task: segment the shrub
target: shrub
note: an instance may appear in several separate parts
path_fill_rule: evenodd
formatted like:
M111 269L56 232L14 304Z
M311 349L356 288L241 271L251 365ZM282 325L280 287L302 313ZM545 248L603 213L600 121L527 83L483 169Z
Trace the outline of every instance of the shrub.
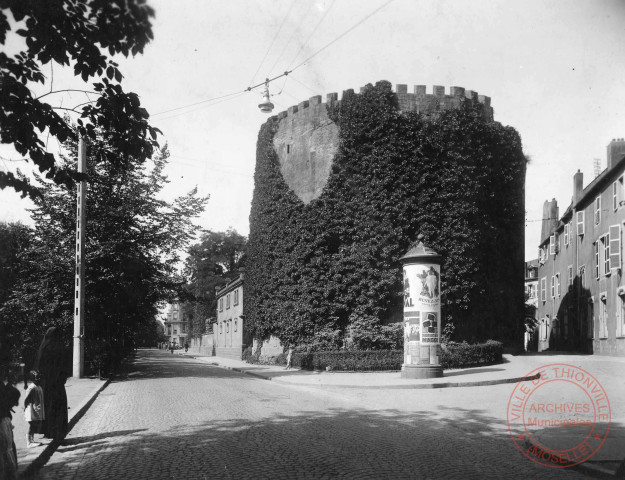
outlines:
M477 344L459 343L451 342L445 345L441 353L440 362L444 369L463 368L467 367L488 365L502 362L503 344L497 341L489 340L485 343Z
M402 322L385 325L380 324L374 317L369 317L363 316L352 319L349 330L350 347L360 351L375 350L395 350L403 348L403 337L404 331Z

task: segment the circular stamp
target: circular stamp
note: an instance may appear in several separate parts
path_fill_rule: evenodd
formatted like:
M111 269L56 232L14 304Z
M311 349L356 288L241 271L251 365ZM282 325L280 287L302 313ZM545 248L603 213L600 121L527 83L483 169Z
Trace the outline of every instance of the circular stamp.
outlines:
M507 404L507 426L512 439L518 449L529 459L541 465L556 468L566 468L585 462L595 454L603 444L608 435L611 419L611 409L606 391L597 379L587 371L577 366L565 364L549 364L540 367L527 374L524 379L516 384Z

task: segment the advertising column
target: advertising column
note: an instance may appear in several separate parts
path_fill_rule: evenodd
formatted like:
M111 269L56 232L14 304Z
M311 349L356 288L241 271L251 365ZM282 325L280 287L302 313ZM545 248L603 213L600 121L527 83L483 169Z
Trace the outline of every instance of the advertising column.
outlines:
M404 291L404 361L401 374L402 378L434 378L443 376L443 370L439 360L440 352L441 319L440 282L440 271L441 257L433 250L423 244L420 235L417 241L400 260L403 265Z

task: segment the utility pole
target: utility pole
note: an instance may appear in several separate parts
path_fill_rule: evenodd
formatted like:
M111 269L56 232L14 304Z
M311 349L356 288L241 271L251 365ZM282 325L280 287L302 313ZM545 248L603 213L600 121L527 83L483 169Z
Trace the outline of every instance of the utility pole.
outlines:
M83 341L84 333L84 251L86 224L86 182L82 179L77 185L77 204L76 227L76 248L75 252L76 258L75 285L74 331L73 352L73 377L82 379L84 370L84 345ZM80 136L78 147L78 160L77 165L78 173L86 174L86 144L83 138Z

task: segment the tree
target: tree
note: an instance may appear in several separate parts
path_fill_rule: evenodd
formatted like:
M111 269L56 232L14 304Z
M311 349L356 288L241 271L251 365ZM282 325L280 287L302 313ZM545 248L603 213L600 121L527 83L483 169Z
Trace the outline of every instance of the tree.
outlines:
M30 228L18 222L12 223L0 222L0 305L4 303L11 293L13 287L19 278L20 257L28 247L32 236L32 232Z
M59 156L47 151L42 135L51 135L63 144L73 136L72 123L58 112L70 112L77 115L77 128L80 135L95 142L98 128L111 132L107 145L96 143L98 149L92 157L92 161L118 164L129 160L140 161L151 157L158 145L156 141L158 130L148 124L149 113L141 106L137 93L125 93L120 84L123 77L112 57L121 53L126 57L141 53L152 37L150 18L155 12L141 0L0 0L0 46L21 38L25 48L13 55L0 51L0 141L13 147L50 179L69 188L78 175L61 162ZM54 64L73 67L75 76L93 84L84 92L97 98L69 108L47 102L67 89L53 90L53 74L47 79L41 68ZM14 176L11 172L0 172L0 188L11 187L25 196L37 197L41 192L26 179ZM49 87L49 91L37 96L33 89L39 85Z
M205 320L215 316L216 303L215 288L224 284L227 278L233 280L239 275L238 270L244 262L244 255L247 239L231 228L224 232L207 231L203 234L199 243L193 245L188 249L184 272L188 282L186 287L187 295L182 303L182 310L185 318L190 320L189 336L194 337L205 333Z
M88 359L102 358L113 361L133 346L140 333L151 330L160 305L179 296L184 286L176 271L180 258L179 253L186 248L198 229L191 220L203 211L207 198L198 198L195 189L170 203L157 198L167 179L163 172L168 158L167 145L153 158L149 169L143 162L126 161L122 162L94 161L94 155L103 148L114 149L112 135L98 132L98 145L89 149L88 166L89 185L88 192L85 254L86 268L85 288L86 332L86 354ZM76 188L37 180L42 196L36 199L32 215L35 222L35 233L31 248L25 253L22 277L10 300L0 310L0 315L10 316L24 336L20 341L26 349L35 347L46 327L56 324L64 331L66 338L71 338L72 315L74 298L75 208ZM64 158L65 165L74 169L77 150L76 140L72 139L65 146L72 156Z

